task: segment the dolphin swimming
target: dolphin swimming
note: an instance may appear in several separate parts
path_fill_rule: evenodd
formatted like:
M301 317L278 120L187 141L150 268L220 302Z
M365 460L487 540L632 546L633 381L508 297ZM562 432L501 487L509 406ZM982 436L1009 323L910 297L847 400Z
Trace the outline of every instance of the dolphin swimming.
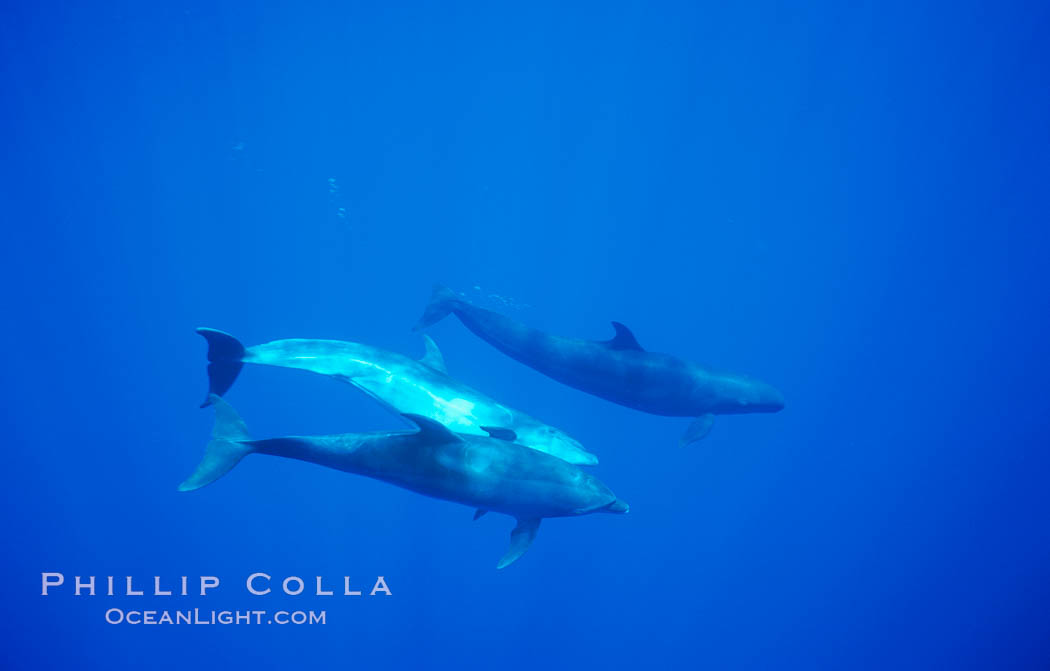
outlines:
M273 438L252 441L241 418L229 404L212 393L208 399L216 411L212 437L195 472L177 488L184 492L199 489L226 474L247 454L258 453L296 459L377 479L435 498L456 502L476 508L475 519L489 511L507 514L518 520L511 534L510 547L496 566L504 569L527 551L543 518L575 516L598 512L626 513L630 507L618 498L600 480L559 458L498 438L456 434L431 418L410 414L403 416L418 427L418 431Z
M428 327L452 313L472 332L512 358L564 384L622 405L657 415L697 417L679 441L683 445L700 440L710 431L714 415L780 411L785 404L782 394L770 385L738 374L716 373L697 364L671 355L645 351L628 328L621 323L612 322L616 335L608 341L592 341L555 336L526 326L506 316L472 305L448 288L438 285L414 330L418 331Z
M232 386L244 363L301 369L329 376L353 385L399 415L403 413L417 414L438 421L456 432L477 435L494 435L552 455L573 464L592 465L597 463L597 457L583 449L580 443L560 430L545 424L520 411L510 408L448 376L442 356L433 340L424 335L426 354L418 361L400 354L353 342L329 340L295 339L277 340L246 348L234 336L212 329L200 328L196 330L208 342L208 360L209 394L221 396Z

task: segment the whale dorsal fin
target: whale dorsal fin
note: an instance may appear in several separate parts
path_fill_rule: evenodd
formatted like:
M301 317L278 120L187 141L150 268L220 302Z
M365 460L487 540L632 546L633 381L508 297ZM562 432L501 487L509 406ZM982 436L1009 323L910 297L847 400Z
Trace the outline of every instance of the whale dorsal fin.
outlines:
M511 533L511 541L508 549L497 565L497 569L501 569L514 562L527 551L536 535L541 519L537 518L521 519L519 518L516 526Z
M488 510L480 508L478 508L475 512L473 519L475 521L482 517L484 515L488 512Z
M443 374L447 374L447 369L442 355L436 344L430 336L423 334L425 349L425 355L419 359L419 362Z
M629 350L644 351L628 328L621 323L614 321L611 323L615 330L615 335L611 340L605 341L605 344L612 349L621 350Z
M440 443L455 442L462 442L462 439L449 430L446 426L432 419L420 415L408 413L403 413L402 416L419 427L418 435L430 442Z
M489 434L490 437L506 441L514 442L518 437L515 432L508 428L499 427L481 426L480 428Z

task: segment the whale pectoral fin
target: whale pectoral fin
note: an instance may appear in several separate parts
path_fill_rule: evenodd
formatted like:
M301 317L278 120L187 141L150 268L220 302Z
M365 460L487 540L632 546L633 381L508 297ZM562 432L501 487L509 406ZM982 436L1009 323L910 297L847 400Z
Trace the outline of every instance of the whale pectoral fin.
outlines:
M605 341L605 345L612 349L619 350L627 350L644 351L633 334L626 326L621 323L613 321L612 324L615 330L615 335L611 340Z
M497 565L497 569L502 569L514 562L519 558L527 551L535 537L542 518L531 518L529 519L518 519L518 523L511 533L511 542L507 551Z
M419 359L419 362L426 366L443 374L447 374L447 370L445 362L441 353L433 339L424 334L423 336L425 348L425 353L423 357Z
M402 413L403 417L419 427L419 431L417 435L429 442L434 443L462 442L462 439L456 435L444 425L432 419L420 415L408 413Z
M490 437L506 441L512 442L517 440L517 436L515 432L508 428L501 427L481 426L480 428L489 434Z
M474 522L480 518L488 512L488 510L487 510L479 508L475 511L473 518Z
M709 413L700 416L693 421L682 436L680 440L680 446L684 446L703 439L710 431L713 425L714 415Z

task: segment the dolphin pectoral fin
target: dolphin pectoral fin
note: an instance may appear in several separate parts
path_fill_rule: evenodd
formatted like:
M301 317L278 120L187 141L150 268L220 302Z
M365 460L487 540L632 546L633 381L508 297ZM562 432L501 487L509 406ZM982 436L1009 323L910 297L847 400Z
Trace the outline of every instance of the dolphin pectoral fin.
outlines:
M480 518L486 514L489 511L484 509L478 508L475 512L473 518L474 522Z
M201 409L212 404L211 395L220 397L225 394L234 382L243 366L242 358L245 354L245 348L236 338L224 332L208 328L199 328L195 331L207 340L208 348L207 356L209 363L207 367L209 382L208 398L200 405Z
M627 350L644 351L633 334L626 326L619 322L613 321L611 323L615 330L615 336L604 343L609 348L617 350Z
M490 437L506 441L513 442L517 440L517 436L515 432L509 428L485 426L480 426L481 429L488 433Z
M424 334L423 336L425 348L425 353L423 357L419 359L419 362L426 366L443 374L447 374L447 370L445 362L442 355L435 342L428 335Z
M518 519L518 523L511 533L511 542L507 551L497 565L497 569L502 569L514 562L519 558L527 551L535 537L542 518L531 518L529 519Z
M690 425L680 439L680 446L684 446L703 439L710 431L713 425L714 415L709 413L697 417Z
M432 419L420 415L408 413L402 413L402 417L418 426L419 430L418 435L426 440L426 442L437 443L462 442L462 439L457 436L444 425Z

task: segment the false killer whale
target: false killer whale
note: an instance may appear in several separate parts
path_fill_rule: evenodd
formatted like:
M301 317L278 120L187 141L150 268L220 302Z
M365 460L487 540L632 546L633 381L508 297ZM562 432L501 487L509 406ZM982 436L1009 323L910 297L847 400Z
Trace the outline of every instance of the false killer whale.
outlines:
M550 335L529 327L503 315L472 305L448 288L438 285L414 330L419 332L453 312L469 330L512 358L564 384L622 405L658 415L697 417L679 441L683 445L700 440L711 430L713 415L780 411L785 404L782 394L771 385L736 374L715 373L697 364L671 355L645 351L627 327L614 321L615 336L609 341L591 341Z
M527 551L543 518L576 516L599 512L626 513L630 509L605 484L583 470L556 457L497 438L457 434L430 418L406 413L404 417L418 427L417 432L393 432L276 438L252 441L241 418L229 404L212 393L207 401L216 408L212 437L195 472L177 488L184 492L199 489L224 475L248 454L259 453L301 460L377 479L435 498L461 503L476 508L475 519L489 511L507 514L517 519L509 548L496 566L503 569Z
M277 340L247 348L231 335L214 329L200 328L196 330L208 342L208 360L209 394L222 396L233 384L244 363L251 363L306 370L333 377L353 385L398 414L413 413L435 420L460 433L508 438L522 445L553 455L573 464L594 465L599 460L563 431L545 424L520 411L510 408L448 376L442 356L433 340L425 336L426 355L418 361L400 354L353 342L328 340L294 339Z

